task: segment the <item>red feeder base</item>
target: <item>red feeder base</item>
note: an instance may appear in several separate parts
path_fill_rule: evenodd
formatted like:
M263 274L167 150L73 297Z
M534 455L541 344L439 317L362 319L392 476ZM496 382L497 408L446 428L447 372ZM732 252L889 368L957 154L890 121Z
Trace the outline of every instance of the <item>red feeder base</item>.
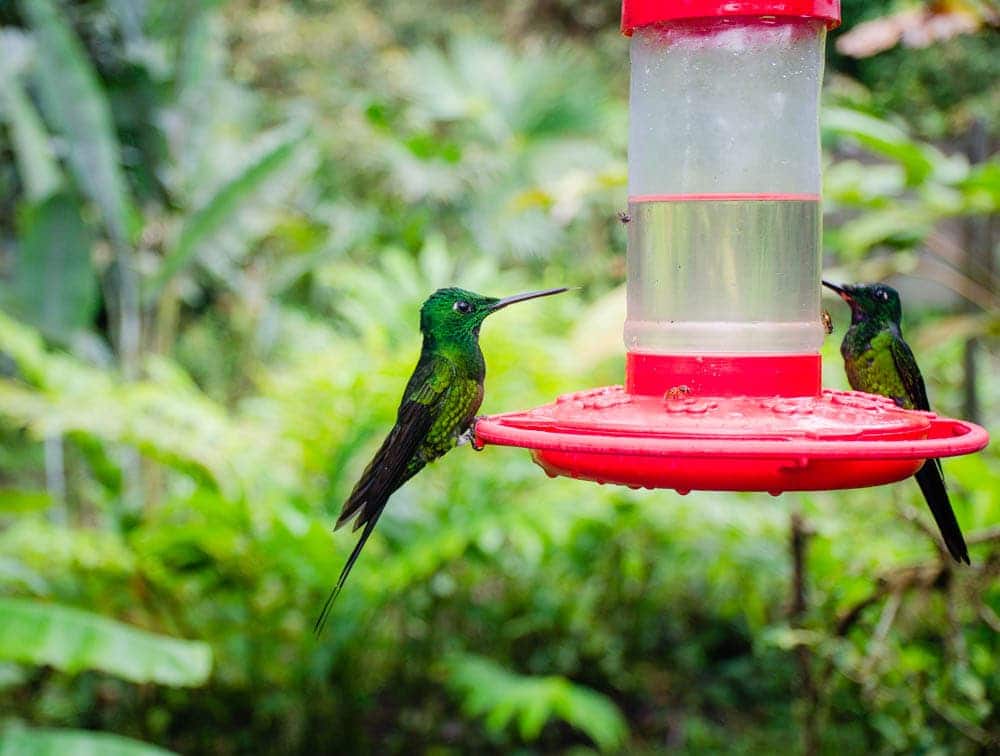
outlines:
M723 395L741 387L760 388L760 369L769 370L767 360L715 357L704 360L629 354L629 392L617 385L561 396L551 404L530 410L480 418L475 427L477 445L496 444L531 448L535 461L549 474L638 487L690 490L759 491L827 490L881 485L914 475L926 459L964 454L980 450L989 442L985 430L974 424L901 409L884 397L856 392L823 391L807 396L799 384L786 396ZM818 381L818 356L799 356L799 367ZM710 386L717 395L703 395L690 386ZM781 380L789 391L787 373ZM718 381L720 374L734 380Z

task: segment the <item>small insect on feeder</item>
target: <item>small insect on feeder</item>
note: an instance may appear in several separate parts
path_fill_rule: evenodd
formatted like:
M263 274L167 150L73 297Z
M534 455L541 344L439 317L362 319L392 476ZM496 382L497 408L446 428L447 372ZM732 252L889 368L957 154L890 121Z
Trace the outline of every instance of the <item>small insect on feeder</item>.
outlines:
M913 475L927 459L976 452L988 442L987 432L974 424L898 408L891 400L865 393L822 390L820 348L825 334L820 314L821 235L819 105L826 31L840 22L838 0L741 1L737 0L624 0L622 29L631 39L627 315L623 333L627 351L625 384L564 395L537 409L481 418L475 428L477 443L526 447L549 474L643 487L714 490L771 491L836 489L885 484Z

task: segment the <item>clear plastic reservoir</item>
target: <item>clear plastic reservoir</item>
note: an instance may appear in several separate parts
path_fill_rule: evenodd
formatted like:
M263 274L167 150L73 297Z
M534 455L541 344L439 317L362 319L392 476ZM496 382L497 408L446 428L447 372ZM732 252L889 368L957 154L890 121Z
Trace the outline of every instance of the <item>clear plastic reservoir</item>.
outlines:
M668 353L817 353L824 334L819 316L821 207L818 111L826 26L819 20L723 18L679 21L638 28L632 36L629 165L628 312L624 338L629 351Z

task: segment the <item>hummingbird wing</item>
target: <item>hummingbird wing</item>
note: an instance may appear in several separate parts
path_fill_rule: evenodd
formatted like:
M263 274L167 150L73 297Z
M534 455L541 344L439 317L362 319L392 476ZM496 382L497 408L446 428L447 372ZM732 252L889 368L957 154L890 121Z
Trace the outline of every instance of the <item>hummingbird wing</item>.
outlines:
M948 550L954 559L970 564L967 546L951 505L947 491L939 459L928 459L915 476ZM896 370L902 382L911 405L919 410L930 411L930 407L923 378L911 349L901 336L895 336L890 343L890 349Z
M403 399L398 410L396 422L372 460L365 469L344 505L334 529L339 529L361 511L355 526L355 531L378 515L389 496L422 467L424 461L415 455L440 412L440 405L454 379L455 371L453 364L445 358L436 357L419 362L407 385Z
M914 408L930 412L930 407L923 378L912 351L907 343L901 336L894 334L889 344L894 365L906 391L907 397Z
M364 530L350 555L315 624L314 631L318 634L322 631L332 606L375 526L391 494L425 465L417 453L440 410L440 405L455 374L455 368L448 359L435 358L420 361L409 381L397 414L397 420L345 503L334 529L340 528L358 514L355 530L363 525Z

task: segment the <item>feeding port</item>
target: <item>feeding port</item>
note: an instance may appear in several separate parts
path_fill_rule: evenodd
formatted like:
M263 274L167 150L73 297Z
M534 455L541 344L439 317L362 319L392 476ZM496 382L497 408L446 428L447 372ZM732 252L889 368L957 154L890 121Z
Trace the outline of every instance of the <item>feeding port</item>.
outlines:
M964 454L984 447L988 439L984 430L970 423L900 409L890 400L862 393L822 390L819 350L825 334L820 317L821 237L819 102L827 28L839 22L839 2L808 0L793 2L626 2L623 6L623 31L630 36L631 67L629 148L626 352L626 384L570 394L537 409L482 418L476 425L477 442L527 447L546 472L604 482L678 489L786 491L846 488L887 483L913 475L927 458Z

